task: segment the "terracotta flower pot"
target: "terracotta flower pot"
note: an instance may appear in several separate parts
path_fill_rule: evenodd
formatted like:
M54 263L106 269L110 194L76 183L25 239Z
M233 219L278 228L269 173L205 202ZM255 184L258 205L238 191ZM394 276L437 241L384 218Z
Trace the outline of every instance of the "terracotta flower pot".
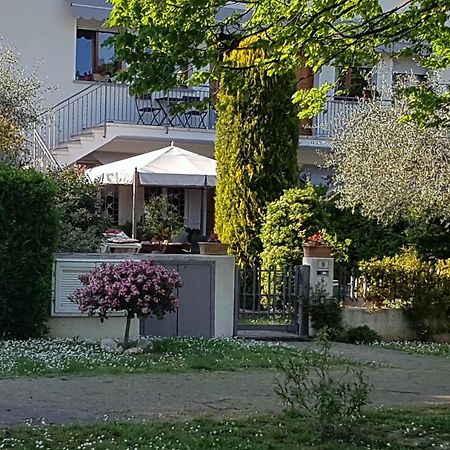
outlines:
M332 251L331 247L322 245L303 245L303 250L305 258L306 257L330 257Z
M228 248L228 244L223 243L219 242L200 242L198 243L200 251L200 254L207 255L226 255L227 253Z

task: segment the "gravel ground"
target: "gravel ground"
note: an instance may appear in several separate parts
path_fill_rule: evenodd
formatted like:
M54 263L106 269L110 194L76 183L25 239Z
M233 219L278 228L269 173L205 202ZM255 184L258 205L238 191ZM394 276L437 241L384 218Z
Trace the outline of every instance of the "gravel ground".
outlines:
M274 382L277 375L272 372L237 372L219 373L166 374L147 374L116 376L32 378L0 380L0 426L23 424L28 422L65 423L74 421L89 422L96 420L123 419L155 419L160 418L186 420L199 415L233 416L251 414L258 412L276 412L281 410L281 406L274 392ZM374 361L381 366L364 368L375 389L371 396L372 405L416 405L450 403L450 361L435 357L412 355L394 351L341 344L332 346L335 354L361 361ZM309 343L291 343L298 347L314 346Z

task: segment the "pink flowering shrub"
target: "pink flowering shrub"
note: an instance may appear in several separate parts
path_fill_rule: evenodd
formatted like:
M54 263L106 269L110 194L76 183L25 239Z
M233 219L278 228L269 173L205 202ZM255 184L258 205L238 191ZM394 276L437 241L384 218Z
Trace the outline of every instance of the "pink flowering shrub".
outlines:
M75 291L69 298L72 302L78 303L80 311L85 312L90 316L97 314L103 322L110 311L126 311L127 317L124 344L128 343L130 323L133 317L143 318L154 316L161 318L167 313L175 310L179 305L173 290L182 286L182 281L178 273L174 271L171 272L149 260L137 261L128 260L117 264L106 263L94 269L89 273L79 277L84 286Z

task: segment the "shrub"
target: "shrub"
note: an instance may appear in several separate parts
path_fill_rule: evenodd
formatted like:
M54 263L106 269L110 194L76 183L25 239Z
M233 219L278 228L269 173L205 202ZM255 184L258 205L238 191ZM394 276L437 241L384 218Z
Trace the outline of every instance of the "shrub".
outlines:
M57 239L58 219L55 207L55 197L56 189L54 183L33 170L18 169L0 165L0 334L0 338L20 338L39 337L46 332L45 323L50 311L52 264Z
M352 427L362 416L361 410L368 402L368 395L372 387L365 381L362 370L349 367L344 368L344 373L332 371L330 344L325 333L320 338L319 356L311 359L302 357L292 358L286 363L281 366L284 373L284 379L278 382L275 390L285 404L294 412L310 418L320 438L324 439L333 438L348 438L352 431Z
M269 204L263 222L261 233L261 238L263 249L261 256L262 264L264 268L301 264L303 254L302 245L307 237L319 232L324 228L328 220L329 216L324 204L324 200L318 191L311 184L305 187L289 189L278 199Z
M382 340L381 336L376 332L366 325L362 325L364 326L359 326L345 330L339 337L338 341L352 344L372 344L378 342Z
M339 242L348 242L345 252L346 266L357 267L359 261L374 258L381 258L385 256L393 256L406 244L407 240L405 230L406 224L384 225L379 223L372 219L365 217L357 210L354 211L347 209L342 210L337 208L334 201L328 200L326 204L329 216L329 222L327 229L334 234Z
M241 74L241 83L223 84L219 92L217 108L219 113L217 125L217 138L215 148L218 178L216 194L215 228L222 241L228 243L240 266L252 266L258 263L262 246L260 236L262 220L267 204L280 196L284 190L297 184L298 178L297 152L299 128L296 109L291 102L295 83L292 75L270 76L255 62L265 54L263 50L241 48L227 55L228 64L237 67L253 67Z
M92 183L85 177L83 167L76 166L50 174L57 186L56 202L60 218L60 237L57 250L61 252L97 252L102 238L102 234L109 225L108 219L105 215L101 195L102 186L96 183Z
M173 290L182 286L182 280L176 271L171 272L149 260L137 261L127 260L117 264L104 263L87 274L79 277L84 286L76 291L70 296L70 300L78 304L80 311L85 312L90 316L97 314L102 322L107 316L110 311L126 311L127 317L124 339L124 346L128 345L131 320L135 317L142 318L154 316L161 318L168 312L174 311L178 305Z
M327 332L330 339L334 340L339 333L343 330L343 315L342 308L339 301L332 297L328 297L324 291L320 289L316 289L310 297L309 311L311 319L311 324L316 333L324 330Z
M394 256L360 263L360 270L363 278L362 289L360 293L363 297L373 303L375 307L385 307L396 308L405 310L410 321L421 339L428 338L431 334L450 330L450 259L433 262L422 260L415 249L409 248Z

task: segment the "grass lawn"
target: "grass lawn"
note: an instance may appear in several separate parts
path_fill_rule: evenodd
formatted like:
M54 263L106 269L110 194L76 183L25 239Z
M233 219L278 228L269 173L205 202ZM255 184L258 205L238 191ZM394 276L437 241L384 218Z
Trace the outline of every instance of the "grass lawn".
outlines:
M378 347L406 352L412 354L419 354L436 356L445 358L450 359L450 343L427 343L416 341L411 341L401 342L393 341L391 342L379 342L371 345Z
M118 374L153 372L222 371L276 369L282 361L296 355L306 358L319 358L320 354L311 350L299 350L285 345L233 339L172 338L158 338L153 340L153 352L134 355L118 355L101 350L98 343L70 339L46 339L22 341L0 341L0 378L9 378L19 376L37 376L70 374L79 375ZM349 362L343 358L333 359L336 364Z
M12 428L0 431L0 448L27 450L41 449L52 450L80 449L89 450L138 450L163 449L168 450L249 449L267 450L272 449L336 450L353 449L446 449L450 448L450 408L441 407L437 408L401 410L400 409L368 412L365 418L354 427L355 435L345 440L328 440L324 442L318 442L311 423L308 419L283 415L267 417L259 416L234 420L199 419L184 423L162 422L119 422L88 425L51 426Z

